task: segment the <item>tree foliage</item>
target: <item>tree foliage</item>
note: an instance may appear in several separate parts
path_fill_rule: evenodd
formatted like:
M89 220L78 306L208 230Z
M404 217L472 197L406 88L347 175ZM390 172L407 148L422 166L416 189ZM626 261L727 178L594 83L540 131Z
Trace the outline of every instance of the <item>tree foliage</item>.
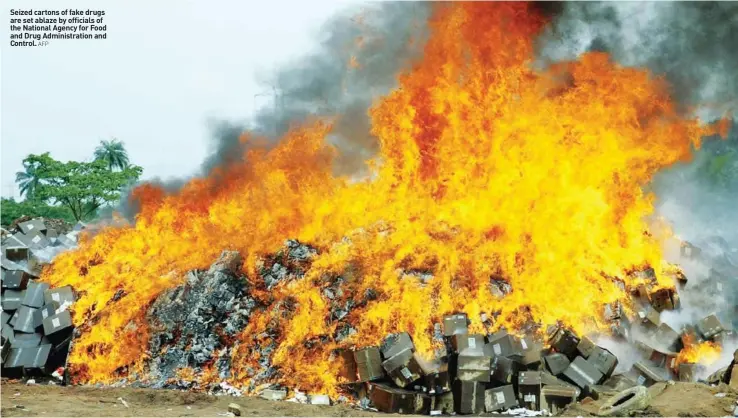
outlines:
M28 199L18 202L11 198L3 198L0 204L1 220L2 227L6 227L11 224L14 220L23 216L38 217L43 217L49 219L62 219L70 223L76 221L70 209L64 206L52 206L38 200Z
M116 170L124 170L129 164L129 158L123 142L117 139L113 139L111 140L101 140L99 145L95 148L94 155L95 159L105 161L109 170L113 171Z
M35 168L36 167L24 164L24 171L16 172L16 183L18 184L21 195L27 198L33 198L35 190L39 180L35 172Z
M100 207L119 200L121 189L137 180L142 172L142 168L134 165L129 165L118 171L110 171L108 160L98 159L91 162L61 162L52 158L48 153L39 155L30 155L23 161L26 168L30 167L38 178L38 183L35 187L34 197L38 200L56 205L62 205L69 208L75 220L84 219L95 212Z

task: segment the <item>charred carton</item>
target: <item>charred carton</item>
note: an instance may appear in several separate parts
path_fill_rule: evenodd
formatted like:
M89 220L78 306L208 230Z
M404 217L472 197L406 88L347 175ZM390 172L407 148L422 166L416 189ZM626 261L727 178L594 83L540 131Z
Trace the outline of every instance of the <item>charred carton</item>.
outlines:
M468 316L464 313L460 314L449 315L445 317L443 322L444 326L444 336L448 337L459 334L468 334L468 327L469 323Z
M696 343L700 343L704 341L698 331L696 327L692 326L684 326L682 330L681 337L680 335L682 346L686 347Z
M577 346L577 350L579 354L587 360L594 351L597 347L588 336L583 336Z
M570 362L567 356L561 353L553 353L544 357L545 364L548 370L554 375L558 375L564 372L569 366Z
M507 357L515 356L522 357L523 349L519 339L515 336L511 335L504 331L502 331L489 336L489 342L485 344L483 349L484 355L492 357L498 356Z
M521 403L522 406L528 409L536 411L540 409L541 383L541 376L540 372L534 371L522 371L519 373L518 386L518 392Z
M638 314L639 322L642 327L648 330L654 330L661 324L659 311L658 311L652 307L639 311Z
M518 403L513 386L512 384L485 390L484 395L484 408L485 412L498 412L517 407Z
M512 384L520 369L520 365L515 360L504 357L493 357L491 363L491 373L490 380L503 385Z
M461 355L484 355L484 349L483 349L485 342L484 336L477 334L470 335L468 334L455 334L450 338L451 344L455 352Z
M380 411L387 413L412 414L429 414L431 403L431 398L427 395L396 388L381 384L371 383L370 385L369 398L373 405Z
M382 367L387 373L396 385L400 387L405 388L413 382L421 378L423 374L422 370L411 348L406 348L392 357L383 362Z
M661 323L653 335L655 346L663 351L679 351L681 343L681 335L677 332L666 323Z
M632 379L638 385L649 387L656 383L661 382L665 380L660 373L651 367L647 365L642 362L636 362L633 366L629 373L628 377Z
M435 394L449 392L452 390L450 373L448 369L448 364L445 363L440 365L438 369L425 375L425 385L428 390L428 393Z
M354 353L346 349L341 349L337 351L337 359L339 370L339 376L344 382L351 383L357 382L358 378L358 371ZM45 310L51 307L47 305L40 310L39 316L41 321L50 315L47 314L53 314L53 311L46 311L47 315L43 317L44 311Z
M650 297L651 301L651 305L656 311L660 312L666 310L673 310L679 308L679 300L677 296L676 298L676 293L675 289L669 288L661 288L651 293Z
M454 396L453 392L448 392L440 394L433 396L433 403L431 409L431 415L435 415L442 414L450 415L454 413Z
M587 361L594 366L607 378L612 375L618 363L617 357L609 351L600 347L596 346L587 360Z
M561 413L568 405L575 402L580 392L577 388L566 386L550 385L542 388L541 392L540 409L548 412L554 415Z
M599 384L603 380L603 375L596 367L589 363L582 357L578 355L564 372L563 375L570 381L580 388L586 393L590 390L591 386Z
M529 339L525 338L520 340L521 344L524 348L520 362L526 369L531 370L536 370L540 369L542 362L542 353L543 347L540 343L533 341L526 341Z
M485 387L482 383L471 381L462 381L458 380L454 382L453 388L455 405L453 406L457 414L477 414L483 412L485 405Z
M490 371L492 358L488 356L479 356L459 355L457 361L457 369L456 378L463 381L490 382Z
M698 330L702 334L704 338L709 340L725 329L720 322L716 315L713 314L699 321L697 325Z
M580 340L574 333L567 329L562 327L555 327L549 330L548 337L550 346L558 352L567 356L570 360L575 358L578 352L577 350Z
M360 382L367 382L379 379L384 376L384 372L381 359L380 351L378 347L367 347L365 348L354 352L355 361L357 366L358 376ZM44 328L46 325L46 320L44 320Z

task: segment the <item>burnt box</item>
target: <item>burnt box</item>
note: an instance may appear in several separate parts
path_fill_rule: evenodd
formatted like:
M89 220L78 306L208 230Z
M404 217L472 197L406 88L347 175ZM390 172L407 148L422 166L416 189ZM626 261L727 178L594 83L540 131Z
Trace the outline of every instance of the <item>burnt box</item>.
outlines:
M710 315L703 319L698 322L697 327L699 331L704 337L706 339L712 339L716 335L724 330L724 328L720 322L716 315Z
M382 367L387 373L396 385L403 388L407 387L411 383L419 379L423 374L422 370L411 348L406 348L394 356L386 360L382 363Z
M485 385L479 382L455 380L453 387L455 408L456 413L461 414L477 414L484 411L485 403Z
M484 348L485 340L483 335L477 334L455 334L450 338L451 344L456 353L466 355L484 355Z
M574 360L564 372L563 375L570 381L580 388L585 392L588 392L589 388L594 385L599 384L603 377L603 374L594 366L589 363L582 357L578 356Z
M512 384L498 387L485 390L484 395L485 393L484 402L485 412L498 412L517 407L518 403L513 386Z
M488 356L477 356L459 355L457 359L457 369L456 378L463 381L490 382L490 370L492 358Z
M567 356L561 353L553 353L543 357L547 368L553 375L558 375L564 372L569 366L570 362Z
M455 314L446 316L443 321L444 327L444 336L448 337L459 334L468 334L468 327L469 323L468 316L463 313L461 314Z
M565 355L571 360L577 356L578 352L577 348L580 341L578 337L571 331L565 328L557 327L549 332L549 343L556 351Z
M512 384L520 368L519 364L515 360L504 357L493 357L491 363L491 375L490 377L492 381L505 385Z
M357 367L359 382L366 382L376 380L382 378L384 375L384 371L382 367L381 355L378 347L367 347L363 349L355 351L354 355ZM44 322L44 327L46 327L47 318Z
M518 392L521 403L522 406L528 409L536 411L540 409L541 379L541 375L540 372L534 371L522 371L519 373L518 384Z
M568 405L576 401L580 391L573 387L554 385L542 387L541 394L540 409L545 410L554 415L561 413L566 407Z
M597 368L606 378L612 374L618 363L617 357L609 351L600 347L596 346L587 360L591 364Z
M484 354L491 357L498 356L508 357L515 356L522 356L523 350L519 340L516 337L505 332L498 332L498 333L491 335L488 343L484 345Z

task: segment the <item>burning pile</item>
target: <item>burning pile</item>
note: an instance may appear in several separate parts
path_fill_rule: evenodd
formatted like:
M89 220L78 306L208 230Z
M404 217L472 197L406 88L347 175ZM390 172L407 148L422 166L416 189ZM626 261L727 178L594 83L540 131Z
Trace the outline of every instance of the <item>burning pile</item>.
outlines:
M464 311L470 319L469 333L502 331L540 337L548 325L563 324L572 335L608 330L613 322L597 312L633 313L630 292L645 285L649 292L669 291L672 268L664 264L660 243L671 234L666 227L645 220L653 213L653 198L644 188L659 169L689 158L691 148L715 129L681 117L662 82L643 70L617 66L604 53L588 53L575 62L560 63L543 72L532 69L533 41L546 22L524 3L441 3L430 23L431 35L422 58L410 70L399 75L399 87L371 109L373 132L380 144L379 155L367 163L372 175L362 180L339 177L331 172L335 151L325 140L332 128L326 121L296 128L273 148L260 148L258 138L242 137L249 146L241 165L216 168L208 178L193 180L175 195L149 184L133 192L140 209L134 226L109 228L83 241L79 249L59 256L41 278L53 286L72 286L79 294L72 317L81 332L69 359L77 381L111 383L129 379L160 385L177 384L208 386L219 381L250 391L274 383L338 397L343 382L335 372L336 350L379 345L386 335L406 331L420 357L431 360L443 344L434 335L445 315ZM226 249L225 259L203 272ZM198 323L205 314L211 322Z

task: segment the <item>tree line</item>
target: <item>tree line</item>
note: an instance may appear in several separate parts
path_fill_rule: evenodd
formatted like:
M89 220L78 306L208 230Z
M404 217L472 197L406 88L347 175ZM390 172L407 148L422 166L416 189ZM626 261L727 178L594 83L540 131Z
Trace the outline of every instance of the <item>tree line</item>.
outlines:
M89 220L97 216L98 211L119 201L122 190L127 186L134 184L142 174L143 168L130 163L128 153L123 142L117 139L101 140L94 151L92 160L88 162L70 161L64 162L54 159L49 153L28 155L23 161L24 170L16 173L16 182L23 200L19 201L9 198L2 198L2 225L7 226L14 220L22 216L60 218L71 222Z

